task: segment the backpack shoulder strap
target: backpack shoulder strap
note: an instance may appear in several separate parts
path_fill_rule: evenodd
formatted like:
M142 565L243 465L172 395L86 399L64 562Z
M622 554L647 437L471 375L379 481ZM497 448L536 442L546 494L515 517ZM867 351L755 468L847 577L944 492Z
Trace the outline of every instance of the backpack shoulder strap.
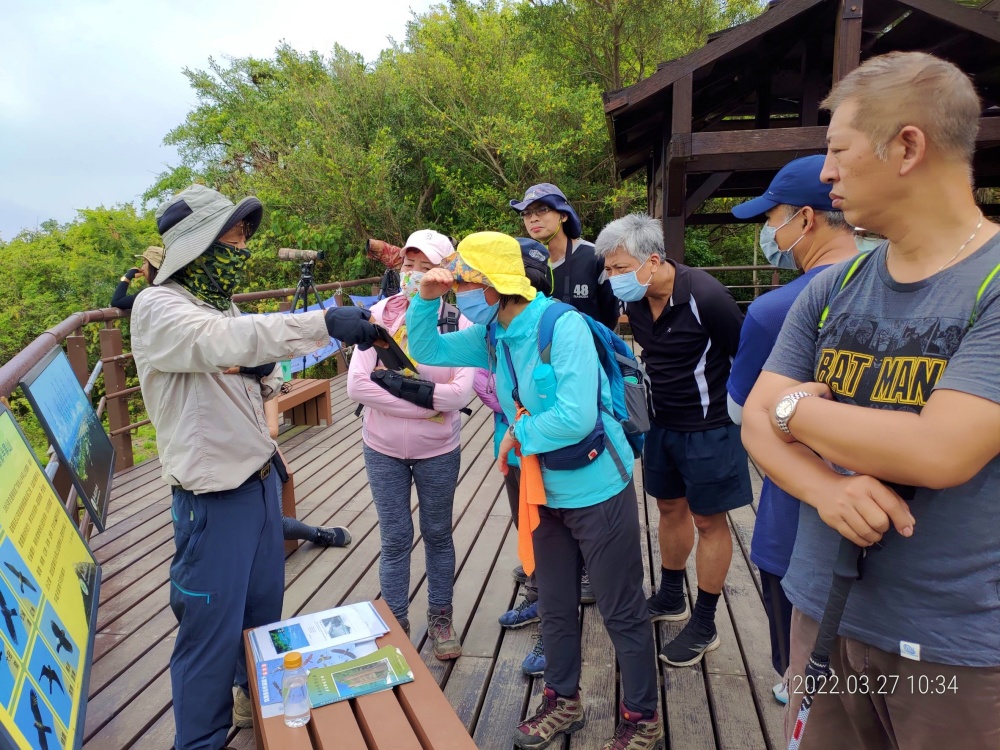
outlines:
M551 356L551 346L556 322L563 314L575 311L574 307L564 302L556 301L543 312L539 322L538 337L539 354L543 363L550 364Z
M831 293L823 310L817 325L817 329L820 330L824 327L826 320L829 314L831 305L836 295L843 290L859 269L869 257L875 254L874 252L861 253L842 273L836 284L832 288Z
M1000 272L1000 264L998 264L986 277L980 286L977 292L972 312L967 325L967 330L973 326L978 317L980 303L985 292L991 282Z

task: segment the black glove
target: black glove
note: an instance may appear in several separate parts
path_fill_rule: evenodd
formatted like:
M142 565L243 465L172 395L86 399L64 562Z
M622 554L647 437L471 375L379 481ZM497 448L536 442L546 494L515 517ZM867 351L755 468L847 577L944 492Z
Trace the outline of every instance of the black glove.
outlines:
M139 269L135 268L131 268L126 271L124 275L129 281L133 280L137 273L138 273Z
M259 378L263 378L270 375L273 371L276 363L268 363L262 365L251 367L240 366L240 373L244 375L251 375Z
M434 410L433 397L435 384L432 382L405 377L396 372L382 369L371 372L370 379L392 395L430 410Z
M357 345L358 349L364 351L371 347L378 338L378 332L374 325L369 322L370 313L357 307L334 307L326 310L325 321L329 335L347 345Z

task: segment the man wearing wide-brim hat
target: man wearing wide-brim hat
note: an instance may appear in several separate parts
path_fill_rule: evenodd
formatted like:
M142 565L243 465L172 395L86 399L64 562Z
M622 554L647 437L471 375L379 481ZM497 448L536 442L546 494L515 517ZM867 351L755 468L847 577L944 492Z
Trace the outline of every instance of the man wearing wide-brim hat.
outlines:
M176 552L170 568L170 605L180 623L170 664L177 750L223 748L233 715L239 725L252 724L241 638L243 629L273 622L281 618L284 576L281 513L277 482L271 473L276 449L264 417L263 400L278 395L280 367L267 378L223 374L231 366L254 367L307 354L329 344L331 335L347 344L372 345L376 330L358 308L339 308L293 315L241 315L230 298L241 289L247 258L246 244L261 222L263 207L256 198L246 198L236 205L215 190L195 184L158 208L155 219L166 249L154 285L137 297L132 313L132 347L146 408L156 431L163 478L171 487Z

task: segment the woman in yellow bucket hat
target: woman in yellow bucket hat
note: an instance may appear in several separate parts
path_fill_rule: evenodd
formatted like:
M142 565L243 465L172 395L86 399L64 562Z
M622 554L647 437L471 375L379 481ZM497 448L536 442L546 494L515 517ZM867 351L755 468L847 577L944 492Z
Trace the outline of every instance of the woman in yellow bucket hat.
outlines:
M495 370L497 397L511 426L499 449L498 468L506 474L506 456L512 448L522 457L521 514L519 550L526 572L535 570L541 606L541 627L546 648L545 689L537 712L513 730L513 744L520 748L545 748L560 736L582 729L586 720L580 694L581 636L578 609L581 566L585 564L620 666L623 686L622 719L605 749L652 750L663 746L663 727L658 712L655 649L643 590L640 538L631 449L622 428L612 416L610 387L600 364L589 327L577 312L563 314L555 323L548 362L543 361L539 347L539 322L554 301L536 293L525 274L519 243L513 238L497 232L478 232L462 240L456 253L423 276L419 293L407 310L410 352L418 361L441 366L470 366ZM455 287L459 309L474 325L458 332L442 334L437 329L438 300ZM487 326L497 321L495 348L488 341ZM574 453L571 469L554 459L568 453ZM532 481L532 466L537 472L537 483Z

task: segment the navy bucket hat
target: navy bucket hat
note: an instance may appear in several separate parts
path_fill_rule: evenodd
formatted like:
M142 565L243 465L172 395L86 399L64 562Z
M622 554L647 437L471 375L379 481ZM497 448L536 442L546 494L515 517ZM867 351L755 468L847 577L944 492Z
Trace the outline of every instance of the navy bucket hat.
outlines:
M567 215L567 219L563 226L565 234L571 239L575 239L581 236L582 229L580 219L562 191L552 183L541 183L532 186L527 190L522 201L512 200L508 203L512 209L518 212L522 211L532 203L539 202Z

